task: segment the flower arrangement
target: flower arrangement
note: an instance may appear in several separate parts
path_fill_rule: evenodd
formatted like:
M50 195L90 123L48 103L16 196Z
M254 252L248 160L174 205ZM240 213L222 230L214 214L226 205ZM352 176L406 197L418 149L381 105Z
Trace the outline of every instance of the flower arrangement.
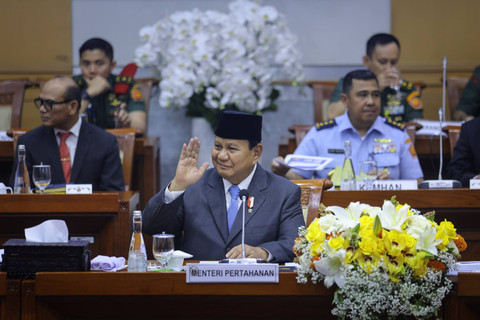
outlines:
M438 224L433 221L434 212L425 215L405 204L399 204L394 197L389 201L385 201L382 208L356 202L350 204L346 209L338 206L324 207L321 217L314 220L307 228L301 227L293 249L301 266L297 271L297 282L306 283L309 277L314 284L323 281L326 287L337 286L334 297L332 313L342 319L392 319L408 316L427 319L437 313L443 299L452 287L451 281L446 277L446 272L454 267L460 251L466 250L466 242L456 231L453 224L446 220Z
M139 32L143 43L135 52L135 62L141 67L153 67L160 80L160 95L159 102L161 107L186 107L188 116L203 116L215 127L218 112L224 108L258 114L268 110L276 110L274 102L279 97L279 91L273 88L272 81L275 71L283 71L275 75L286 77L296 85L303 77L303 70L300 61L300 55L296 48L296 38L289 30L283 15L271 6L263 6L250 0L236 0L229 4L229 13L195 10L174 13L152 25L143 27Z

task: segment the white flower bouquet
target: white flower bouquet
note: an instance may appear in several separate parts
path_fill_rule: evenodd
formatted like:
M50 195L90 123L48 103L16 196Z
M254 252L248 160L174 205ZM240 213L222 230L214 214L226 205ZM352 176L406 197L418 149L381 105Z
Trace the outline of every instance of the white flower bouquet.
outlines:
M159 21L153 25L144 27L140 31L140 36L144 44L137 48L135 54L135 62L141 67L154 67L160 80L160 107L187 107L187 116L203 116L215 127L218 110L230 109L259 114L267 110L276 110L274 102L280 93L271 86L274 75L291 80L294 85L303 79L303 72L299 53L296 48L296 38L287 27L284 16L271 6L263 6L250 0L236 0L229 4L229 13L210 11L203 12L196 9L191 11L177 12Z
M315 283L323 281L326 287L337 285L332 313L342 319L393 319L407 317L426 319L437 314L443 299L452 287L451 281L446 277L446 272L454 267L460 251L466 250L466 242L456 231L452 223L445 220L439 224L433 221L434 213L423 214L406 204L399 204L393 197L391 201L385 201L382 208L359 203L351 203L346 209L335 206L325 208L321 217L316 219L307 227L300 228L299 237L295 242L294 251L301 266L297 272L297 282L306 283L309 278Z

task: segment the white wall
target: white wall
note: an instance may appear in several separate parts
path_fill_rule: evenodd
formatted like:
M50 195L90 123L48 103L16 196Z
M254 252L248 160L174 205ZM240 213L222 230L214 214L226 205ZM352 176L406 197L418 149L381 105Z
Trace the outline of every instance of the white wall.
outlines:
M360 58L364 54L366 41L373 33L390 31L390 1L384 0L265 0L261 3L274 6L285 15L290 28L298 37L304 65L309 66L332 66L361 64ZM228 0L72 0L73 60L74 66L78 65L78 49L83 42L89 38L96 36L102 37L111 42L115 51L115 58L120 66L124 65L133 60L135 48L140 44L138 32L143 26L152 24L164 17L176 11L189 10L196 8L203 10L216 10L224 12L228 12Z

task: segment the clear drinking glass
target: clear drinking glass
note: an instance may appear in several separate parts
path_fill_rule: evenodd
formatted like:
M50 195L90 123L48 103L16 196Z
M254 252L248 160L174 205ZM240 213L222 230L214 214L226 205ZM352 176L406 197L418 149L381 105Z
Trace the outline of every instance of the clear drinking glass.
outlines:
M367 160L365 161L360 161L360 175L362 179L362 180L365 184L365 189L368 190L373 190L373 183L377 178L377 164L375 160Z
M34 184L38 187L41 193L43 194L46 187L50 184L51 180L51 169L50 165L45 165L42 164L38 165L34 165L33 168L33 180Z
M166 234L164 233L153 235L153 244L152 248L153 250L153 254L155 258L161 265L161 269L166 269L167 263L173 255L174 249L174 235L170 234Z

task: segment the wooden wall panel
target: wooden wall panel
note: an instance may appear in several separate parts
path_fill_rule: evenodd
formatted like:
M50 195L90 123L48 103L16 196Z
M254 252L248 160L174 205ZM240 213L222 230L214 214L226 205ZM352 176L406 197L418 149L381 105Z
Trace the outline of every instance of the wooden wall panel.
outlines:
M424 111L425 118L432 119L438 119L438 109L442 104L442 58L447 55L447 75L470 76L475 66L480 64L480 43L478 36L478 30L480 30L480 20L478 16L480 9L480 1L476 0L391 0L391 32L399 38L402 48L400 63L400 69L404 78L413 81L425 81L428 87L423 93ZM450 115L447 94L447 120Z

